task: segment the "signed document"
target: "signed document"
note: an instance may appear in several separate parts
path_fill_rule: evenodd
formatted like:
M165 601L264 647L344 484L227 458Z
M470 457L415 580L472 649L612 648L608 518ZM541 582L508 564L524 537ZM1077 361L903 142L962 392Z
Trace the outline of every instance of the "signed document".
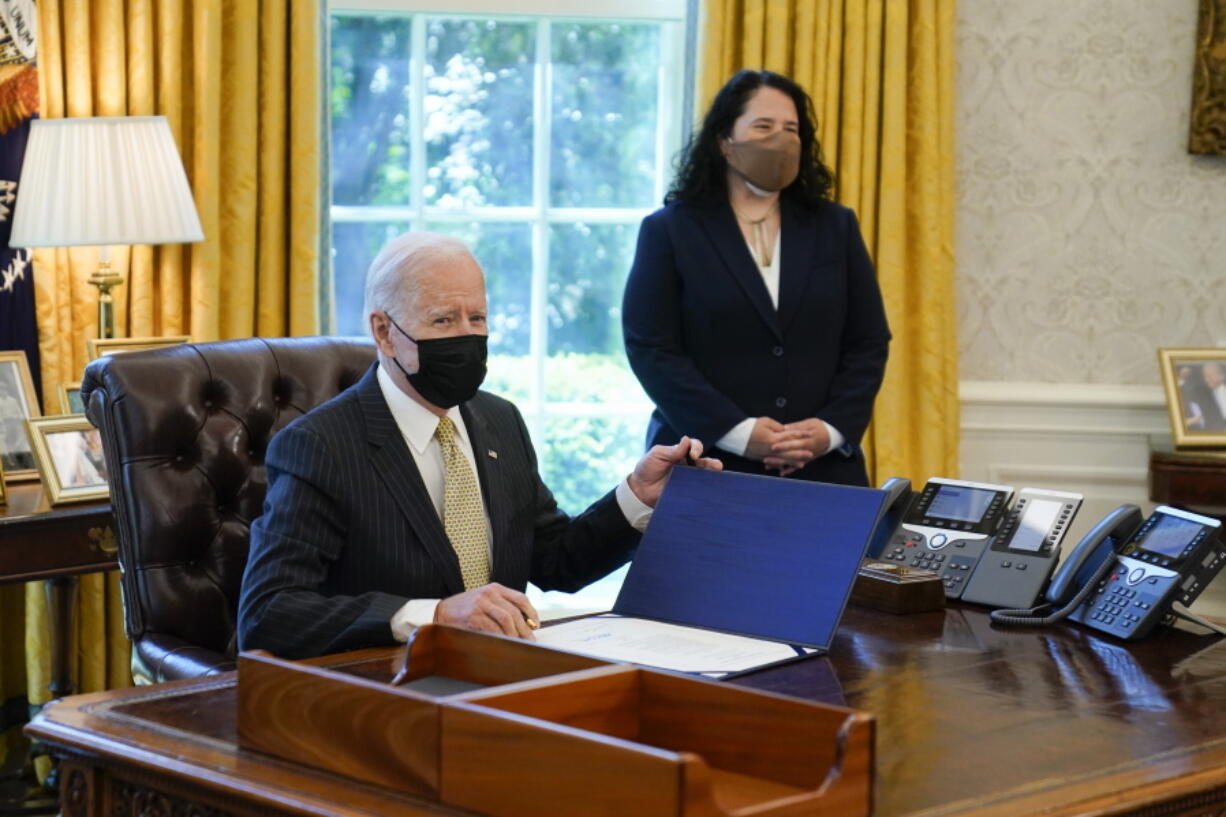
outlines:
M576 620L543 628L535 633L537 642L544 645L578 652L599 658L682 672L720 676L815 653L813 649L793 647L787 644L637 618L607 614Z

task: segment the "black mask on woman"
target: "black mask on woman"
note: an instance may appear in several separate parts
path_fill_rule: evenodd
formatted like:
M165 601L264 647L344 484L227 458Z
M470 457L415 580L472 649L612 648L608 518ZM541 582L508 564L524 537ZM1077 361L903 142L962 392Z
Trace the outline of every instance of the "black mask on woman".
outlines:
M418 346L418 372L409 374L395 357L391 358L416 391L431 404L443 409L448 409L470 399L476 394L486 375L487 347L487 336L476 334L417 340L402 329L388 313L388 320L407 338Z

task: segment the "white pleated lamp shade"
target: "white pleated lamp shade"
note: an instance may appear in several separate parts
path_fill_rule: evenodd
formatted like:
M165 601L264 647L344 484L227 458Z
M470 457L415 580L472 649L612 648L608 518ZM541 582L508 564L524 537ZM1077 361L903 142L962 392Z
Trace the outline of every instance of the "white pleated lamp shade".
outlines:
M203 232L181 160L165 116L136 116L51 119L35 119L31 126L17 191L10 245L16 247L41 247L183 243L203 241Z

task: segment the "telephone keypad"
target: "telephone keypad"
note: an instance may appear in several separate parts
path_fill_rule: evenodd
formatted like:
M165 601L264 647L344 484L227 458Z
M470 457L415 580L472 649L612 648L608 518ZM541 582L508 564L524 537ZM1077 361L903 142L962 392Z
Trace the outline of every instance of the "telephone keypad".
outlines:
M1161 605L1171 584L1170 578L1146 576L1138 585L1128 581L1135 567L1124 561L1098 587L1082 609L1084 617L1074 619L1091 624L1101 630L1126 638L1135 638L1145 635L1156 623L1152 610ZM1151 589L1150 584L1160 587Z
M963 590L968 583L980 555L991 540L986 536L974 533L955 533L961 525L953 522L942 523L941 529L917 530L902 527L883 550L881 558L917 568L930 570L938 574L944 586L947 598L960 598Z

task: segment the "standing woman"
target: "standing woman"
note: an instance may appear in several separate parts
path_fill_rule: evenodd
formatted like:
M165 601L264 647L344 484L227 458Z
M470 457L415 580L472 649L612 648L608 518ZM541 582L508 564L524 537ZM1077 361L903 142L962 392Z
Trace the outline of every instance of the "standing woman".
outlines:
M811 103L805 91L788 78L768 71L740 71L718 92L698 132L687 147L663 208L643 220L623 303L623 329L630 365L656 406L649 423L647 444L674 443L684 434L716 443L711 453L733 471L790 475L808 480L868 485L861 443L884 372L890 337L880 291L854 213L831 200L832 173L821 161Z

